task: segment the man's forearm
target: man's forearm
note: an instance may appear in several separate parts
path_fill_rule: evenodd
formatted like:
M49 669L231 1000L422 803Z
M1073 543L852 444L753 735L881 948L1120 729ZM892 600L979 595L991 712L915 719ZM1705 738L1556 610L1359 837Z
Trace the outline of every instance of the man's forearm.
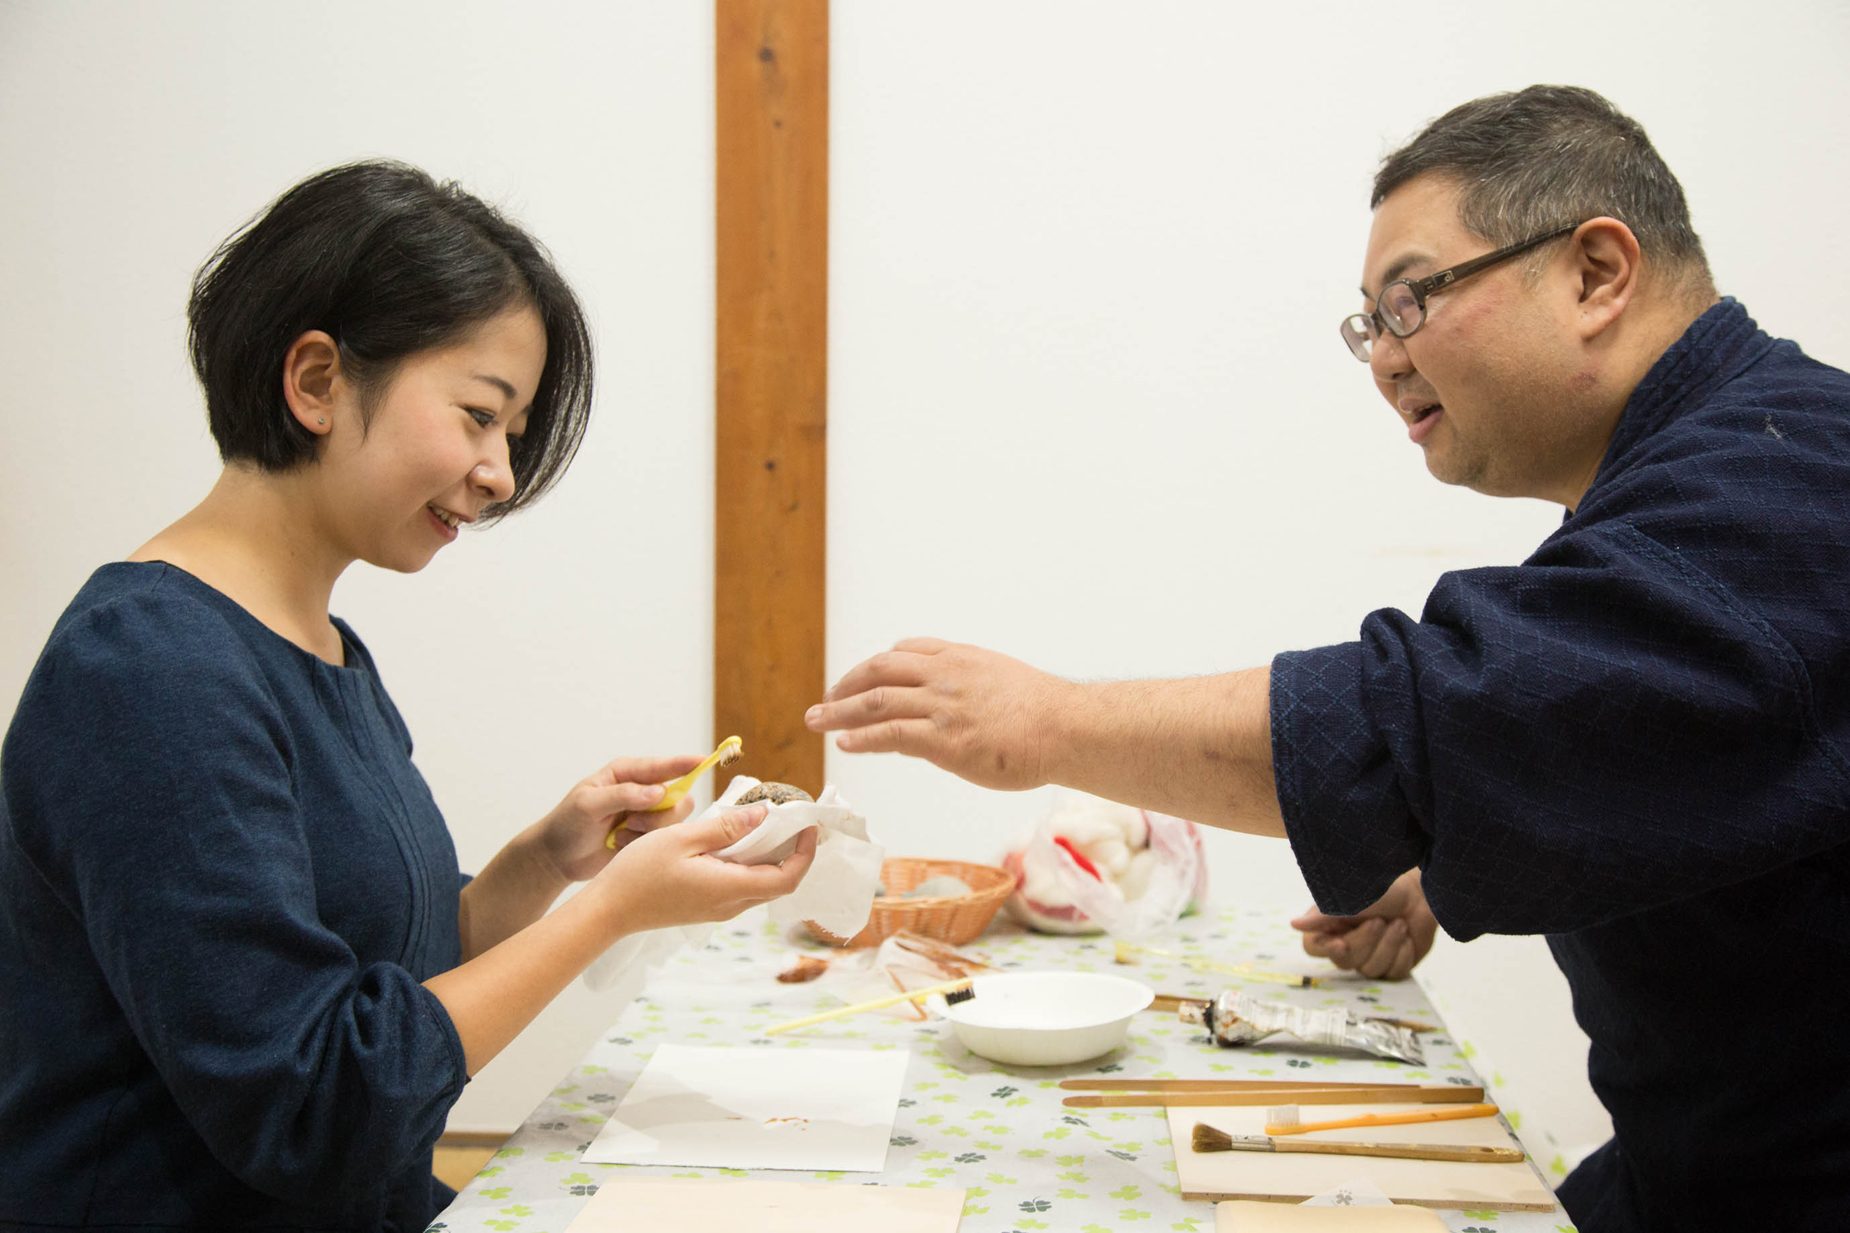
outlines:
M1067 705L1051 718L1041 756L1047 780L1101 796L1232 830L1271 836L1285 835L1272 772L1268 666L1237 672L1196 678L1075 684Z

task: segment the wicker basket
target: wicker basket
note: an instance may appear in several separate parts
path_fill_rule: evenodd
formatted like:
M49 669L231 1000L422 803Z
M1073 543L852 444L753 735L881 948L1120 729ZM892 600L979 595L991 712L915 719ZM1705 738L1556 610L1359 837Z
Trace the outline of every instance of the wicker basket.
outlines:
M887 894L874 900L868 924L845 945L851 948L874 947L899 930L907 930L957 946L979 937L1014 888L1015 875L998 867L957 861L916 858L895 858L884 861L881 880ZM903 898L905 892L926 879L938 875L953 875L972 887L972 892L961 896ZM832 945L843 945L843 941L808 923L809 932L819 940Z

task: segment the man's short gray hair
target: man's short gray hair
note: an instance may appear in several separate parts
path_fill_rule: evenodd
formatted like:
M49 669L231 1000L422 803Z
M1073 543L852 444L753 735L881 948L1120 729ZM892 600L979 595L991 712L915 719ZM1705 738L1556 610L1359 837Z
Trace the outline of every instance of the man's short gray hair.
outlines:
M1615 217L1632 229L1644 254L1673 283L1711 284L1706 257L1691 222L1684 192L1639 125L1596 92L1580 87L1538 85L1516 92L1485 96L1454 108L1384 160L1374 182L1371 209L1406 182L1428 174L1449 178L1460 185L1459 216L1463 226L1494 245L1512 244L1550 230L1600 216Z

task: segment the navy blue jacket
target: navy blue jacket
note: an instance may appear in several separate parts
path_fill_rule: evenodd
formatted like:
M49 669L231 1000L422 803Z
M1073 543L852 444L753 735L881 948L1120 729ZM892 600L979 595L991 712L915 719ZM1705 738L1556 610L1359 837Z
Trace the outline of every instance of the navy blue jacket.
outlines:
M99 569L62 616L28 681L0 757L0 1228L421 1230L449 1195L430 1178L431 1147L466 1080L461 1044L444 1009L419 983L459 962L459 875L454 847L428 789L410 761L411 741L364 648L343 624L346 667L334 667L277 636L222 594L169 565L119 563Z
M1519 567L1457 571L1440 579L1418 623L1391 609L1367 617L1360 642L1280 655L1273 663L1274 768L1288 835L1320 908L1340 914L1361 910L1416 864L1436 917L1451 935L1547 933L1591 1043L1590 1080L1612 1115L1615 1138L1573 1173L1560 1195L1583 1233L1709 1229L1850 1230L1850 828L1850 377L1759 331L1738 303L1725 299L1701 316L1633 391L1593 485L1573 514Z

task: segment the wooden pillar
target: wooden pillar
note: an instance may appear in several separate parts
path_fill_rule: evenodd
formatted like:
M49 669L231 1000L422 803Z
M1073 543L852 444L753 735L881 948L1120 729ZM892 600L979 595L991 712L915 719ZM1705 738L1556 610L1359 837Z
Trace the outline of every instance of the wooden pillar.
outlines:
M829 10L827 0L716 0L717 279L715 736L741 735L746 757L730 769L820 792L823 778L823 739L802 726L803 713L825 689L826 402Z

